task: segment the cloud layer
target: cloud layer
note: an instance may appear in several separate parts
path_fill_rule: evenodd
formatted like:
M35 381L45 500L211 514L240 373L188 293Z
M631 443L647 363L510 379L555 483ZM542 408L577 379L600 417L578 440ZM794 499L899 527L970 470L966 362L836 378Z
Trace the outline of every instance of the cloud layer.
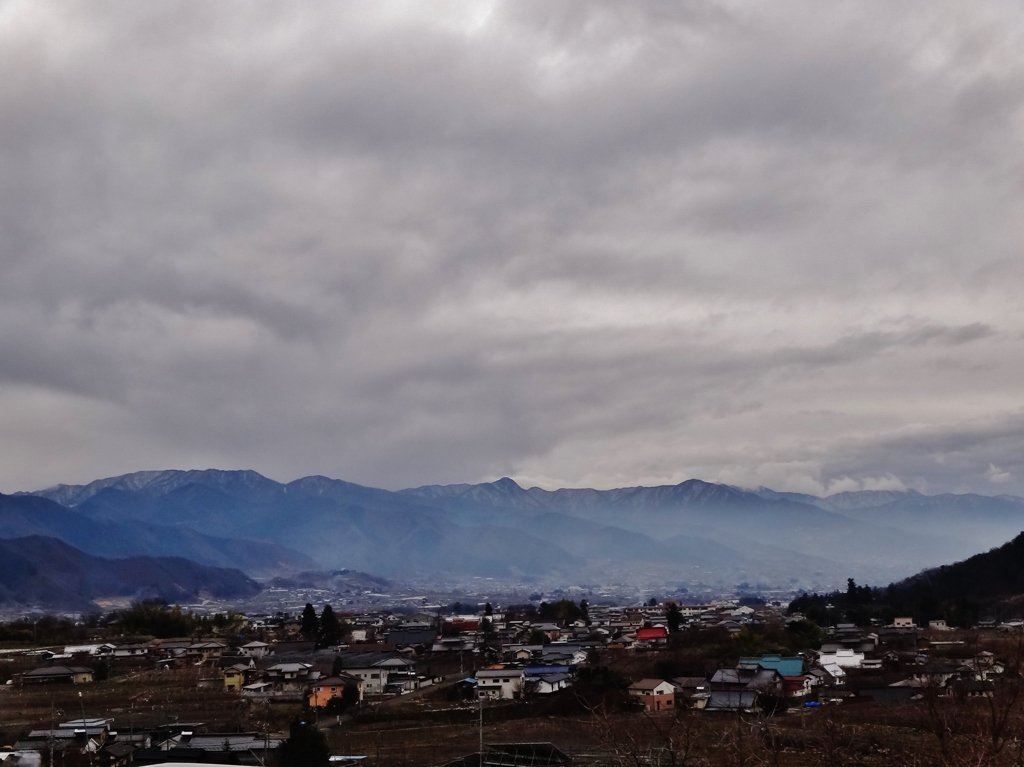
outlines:
M1024 494L1024 257L1024 10L1014 2L692 3L515 2L417 3L30 3L0 2L0 368L0 490L9 491L148 468L254 468L281 480L316 472L386 487L514 476L526 484L611 486L702 479L814 492L889 487Z

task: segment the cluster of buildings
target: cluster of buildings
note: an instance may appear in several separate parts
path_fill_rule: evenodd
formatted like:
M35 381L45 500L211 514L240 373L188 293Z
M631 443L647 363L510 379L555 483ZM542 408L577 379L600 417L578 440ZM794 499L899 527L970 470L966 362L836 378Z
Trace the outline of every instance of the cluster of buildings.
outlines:
M778 606L757 608L730 601L703 605L592 606L582 618L551 620L543 611L514 616L488 608L479 614L343 615L348 631L343 644L321 649L300 636L297 618L256 619L243 637L155 639L144 643L97 643L36 652L42 663L15 675L7 685L90 684L102 668L121 663L150 668L191 668L198 688L226 691L254 701L294 701L318 710L340 711L361 701L411 693L442 682L454 686L465 700L514 701L555 694L576 684L580 669L606 652L643 654L667 647L672 630L715 627L732 635L767 621L800 620L800 615L785 618ZM750 656L708 674L634 680L625 691L636 706L654 714L684 707L709 712L750 712L770 705L801 706L825 703L904 700L922 694L924 688L950 695L989 696L1004 667L992 654L964 645L936 625L923 632L909 619L898 619L892 626L860 628L848 623L829 628L827 641L815 652ZM238 762L260 764L259 751L277 747L280 738L252 733L208 734L198 722L144 732L114 730L109 719L80 719L32 731L14 746L18 753L72 750L104 756L102 764L112 767L168 761L199 761L203 751L233 751ZM459 672L435 677L430 667L457 667Z
M67 763L68 756L80 763L82 757L88 757L89 764L101 764L107 767L121 767L179 762L225 762L244 765L264 765L268 752L281 744L282 738L268 733L198 733L204 726L202 722L180 724L153 729L123 731L114 729L112 719L95 718L66 721L46 728L34 729L16 742L12 750L5 753L10 758L16 756L17 767L41 767L45 764Z
M918 698L927 692L951 696L989 697L1005 667L992 653L967 646L963 641L940 639L944 626L930 626L928 632L919 629L910 618L902 618L890 626L866 629L845 623L829 629L828 640L817 650L790 656L774 654L740 658L738 664L717 669L713 675L664 679L643 679L633 683L628 691L648 712L669 711L682 706L712 712L751 712L769 705L814 706L824 703L887 703Z

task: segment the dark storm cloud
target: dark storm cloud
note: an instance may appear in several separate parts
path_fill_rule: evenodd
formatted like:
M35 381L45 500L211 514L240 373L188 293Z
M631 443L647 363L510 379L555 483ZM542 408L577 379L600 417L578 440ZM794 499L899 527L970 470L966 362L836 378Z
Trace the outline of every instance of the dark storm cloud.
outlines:
M1017 424L1024 321L1019 307L1024 93L1020 8L1008 3L817 4L540 2L358 5L188 2L110 5L8 2L0 11L0 419L4 490L156 467L248 467L283 479L316 472L389 487L513 475L528 483L601 485L705 479L815 491L884 486L1024 492L1024 438Z

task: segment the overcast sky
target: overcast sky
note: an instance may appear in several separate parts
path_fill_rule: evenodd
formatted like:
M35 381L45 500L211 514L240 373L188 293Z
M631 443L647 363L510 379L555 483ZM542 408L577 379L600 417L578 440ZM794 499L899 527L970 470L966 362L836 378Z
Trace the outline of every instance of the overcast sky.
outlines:
M822 2L327 2L0 2L0 490L7 492L155 468L252 468L281 481L317 473L388 488L513 477L525 485L609 487L700 479L820 493L867 487L1024 494L1024 9L1018 1Z

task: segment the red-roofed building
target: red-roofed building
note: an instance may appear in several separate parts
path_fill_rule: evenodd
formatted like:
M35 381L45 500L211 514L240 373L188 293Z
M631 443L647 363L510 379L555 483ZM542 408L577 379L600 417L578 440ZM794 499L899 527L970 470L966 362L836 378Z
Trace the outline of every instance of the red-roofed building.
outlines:
M811 677L804 675L798 676L789 676L783 677L783 686L785 697L803 697L811 694Z
M639 648L645 648L666 645L668 640L668 632L665 627L657 626L653 627L640 628L636 631L635 638L635 645Z

